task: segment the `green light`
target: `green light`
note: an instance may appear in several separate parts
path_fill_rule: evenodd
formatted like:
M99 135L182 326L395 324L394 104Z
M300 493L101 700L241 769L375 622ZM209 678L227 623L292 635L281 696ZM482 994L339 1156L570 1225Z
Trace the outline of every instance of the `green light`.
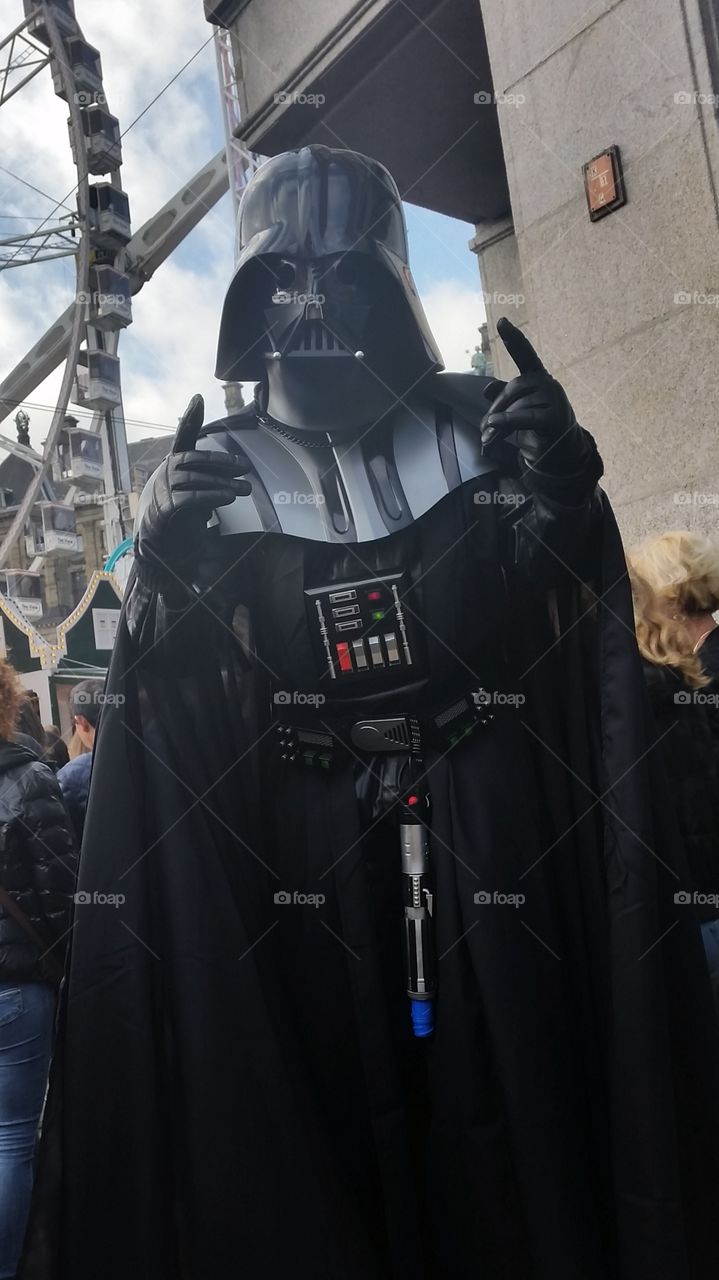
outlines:
M380 610L372 611L372 616L373 620L381 620L385 617L384 611Z

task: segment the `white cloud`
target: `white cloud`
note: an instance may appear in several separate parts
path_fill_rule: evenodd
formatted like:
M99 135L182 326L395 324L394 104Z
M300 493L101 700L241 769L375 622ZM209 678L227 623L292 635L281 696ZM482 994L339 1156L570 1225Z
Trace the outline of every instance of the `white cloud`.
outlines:
M192 395L198 391L205 396L208 417L222 415L224 405L220 383L214 377L215 350L221 305L226 283L226 273L220 266L226 255L219 256L216 269L201 276L169 260L134 300L134 324L123 338L126 349L123 361L124 403L128 417L163 423L174 424ZM142 354L142 361L132 358L139 350ZM148 433L132 428L134 436Z
M430 326L440 347L447 369L453 371L468 371L470 367L470 357L479 341L478 327L486 318L485 309L477 276L477 288L471 288L465 281L455 278L441 279L422 294L422 300Z

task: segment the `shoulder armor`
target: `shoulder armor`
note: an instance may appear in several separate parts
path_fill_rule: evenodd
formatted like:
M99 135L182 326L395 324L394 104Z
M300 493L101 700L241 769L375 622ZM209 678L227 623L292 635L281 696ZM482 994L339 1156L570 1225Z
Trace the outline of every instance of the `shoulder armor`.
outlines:
M453 373L442 372L433 375L427 385L437 404L448 406L453 414L464 420L472 428L477 428L489 410L491 402L507 384L501 380L471 373ZM517 477L521 473L521 466L516 448L506 441L498 440L485 451L485 456L501 474Z
M471 422L478 422L485 416L491 402L506 384L497 379L469 373L454 373L443 372L434 374L429 384L431 393L437 402L448 405L457 410ZM492 388L492 394L489 398L486 393L488 388Z

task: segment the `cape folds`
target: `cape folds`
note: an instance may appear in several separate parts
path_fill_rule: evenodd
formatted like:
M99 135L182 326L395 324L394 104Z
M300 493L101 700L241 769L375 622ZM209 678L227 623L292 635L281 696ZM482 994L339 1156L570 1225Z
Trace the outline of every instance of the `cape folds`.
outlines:
M552 596L509 567L502 662L526 700L454 750L428 759L439 983L436 1032L428 1044L412 1041L401 974L397 849L383 828L361 833L351 768L323 775L275 763L263 673L246 642L248 620L217 619L202 602L174 615L136 580L129 590L109 675L114 701L102 717L79 888L123 900L78 908L63 1037L54 1070L39 1186L22 1280L215 1280L227 1276L368 1280L478 1276L494 1280L706 1280L714 1265L718 1186L717 1045L699 933L689 909L673 902L686 877L649 724L620 541L609 505L599 498L580 573L563 574ZM322 905L288 906L275 894L322 894Z

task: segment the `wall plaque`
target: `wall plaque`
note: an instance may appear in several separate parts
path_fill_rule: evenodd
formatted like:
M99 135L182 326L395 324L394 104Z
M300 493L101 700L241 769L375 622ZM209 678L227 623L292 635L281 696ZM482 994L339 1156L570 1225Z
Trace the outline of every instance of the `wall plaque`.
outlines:
M583 166L587 202L591 221L595 221L612 212L626 203L626 195L618 146L610 146Z

